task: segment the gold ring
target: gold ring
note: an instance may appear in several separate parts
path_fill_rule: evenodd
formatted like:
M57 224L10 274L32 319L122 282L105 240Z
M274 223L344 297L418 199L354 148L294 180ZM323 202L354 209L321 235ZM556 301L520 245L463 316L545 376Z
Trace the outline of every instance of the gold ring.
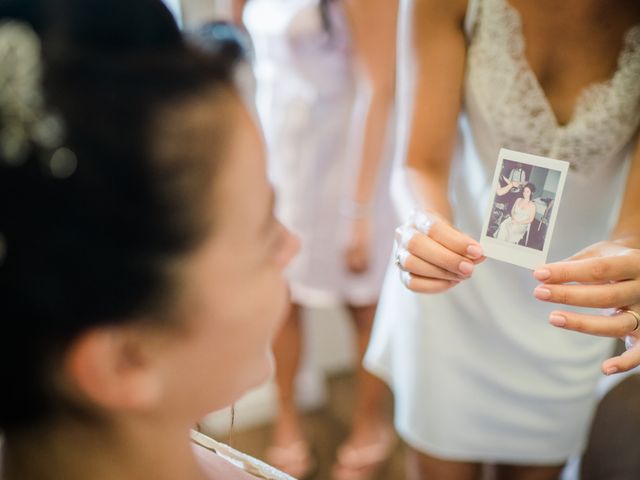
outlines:
M633 333L634 332L640 328L640 313L636 312L636 311L629 308L622 308L617 310L620 313L628 313L632 315L636 321L636 325L635 326L629 333Z

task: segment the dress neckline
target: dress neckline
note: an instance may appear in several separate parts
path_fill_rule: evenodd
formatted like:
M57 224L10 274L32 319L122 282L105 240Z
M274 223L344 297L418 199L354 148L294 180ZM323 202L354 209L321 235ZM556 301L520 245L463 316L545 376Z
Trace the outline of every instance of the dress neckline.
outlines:
M524 36L522 16L518 10L507 0L500 0L503 4L508 17L513 25L512 36L514 40L511 44L514 57L519 60L521 71L531 77L531 83L542 100L547 114L557 130L564 130L574 124L581 111L585 109L586 102L592 92L598 89L606 88L613 84L615 80L622 71L624 58L632 48L635 42L640 42L640 24L633 25L626 30L623 36L623 43L618 55L615 71L609 78L591 83L582 88L578 94L570 116L567 122L563 123L558 120L558 116L536 74L533 70L526 55L526 40Z

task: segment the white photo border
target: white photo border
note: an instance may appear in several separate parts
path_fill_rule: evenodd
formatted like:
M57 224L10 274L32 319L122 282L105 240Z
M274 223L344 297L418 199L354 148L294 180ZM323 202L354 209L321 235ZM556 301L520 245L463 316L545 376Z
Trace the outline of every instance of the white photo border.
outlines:
M484 250L485 256L533 270L546 262L564 189L569 167L569 162L549 158L502 148L499 153L490 192L490 198L485 214L480 243ZM508 244L487 235L492 211L499 183L499 179L505 160L561 172L548 226L542 251L515 244Z

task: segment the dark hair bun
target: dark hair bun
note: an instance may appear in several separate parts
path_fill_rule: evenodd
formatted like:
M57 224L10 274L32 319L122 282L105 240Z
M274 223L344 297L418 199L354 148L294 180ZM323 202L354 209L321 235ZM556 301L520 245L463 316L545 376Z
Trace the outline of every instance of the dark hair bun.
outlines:
M0 24L14 19L31 25L42 39L44 75L43 93L49 110L58 113L66 127L65 145L77 158L77 170L65 180L48 175L42 164L52 153L34 146L26 163L11 167L0 154L0 231L7 249L0 271L0 430L16 429L50 415L59 402L48 382L52 360L80 332L101 324L127 321L135 315L160 307L159 299L167 298L172 286L166 263L189 252L201 238L207 226L197 212L213 185L202 162L187 157L158 159L155 145L157 118L178 102L216 88L233 89L233 69L239 53L222 48L204 52L185 42L169 11L160 0L0 0ZM221 149L210 151L214 160ZM222 119L212 129L228 123Z

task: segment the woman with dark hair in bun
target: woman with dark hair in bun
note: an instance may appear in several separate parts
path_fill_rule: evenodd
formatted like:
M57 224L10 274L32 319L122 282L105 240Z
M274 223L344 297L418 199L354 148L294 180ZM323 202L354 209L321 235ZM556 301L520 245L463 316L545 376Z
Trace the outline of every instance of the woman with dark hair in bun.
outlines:
M282 271L297 249L297 240L272 216L273 194L266 178L262 140L232 79L241 51L227 48L202 51L186 43L160 0L86 0L34 1L0 1L0 386L0 431L2 435L2 480L60 479L282 479L291 478L189 429L205 414L228 405L271 375L271 340L287 308L287 290Z

